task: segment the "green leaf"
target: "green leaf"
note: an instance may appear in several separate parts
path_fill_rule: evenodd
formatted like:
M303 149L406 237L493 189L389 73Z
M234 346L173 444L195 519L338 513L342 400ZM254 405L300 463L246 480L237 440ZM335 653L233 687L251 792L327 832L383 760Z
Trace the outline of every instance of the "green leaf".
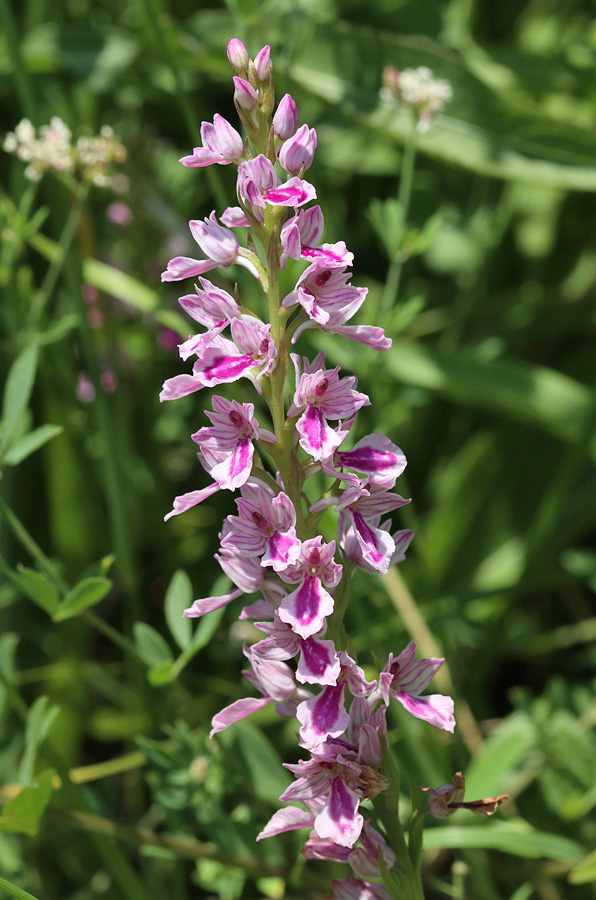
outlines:
M33 785L26 787L22 790L4 806L3 814L0 818L0 830L33 835L37 833L39 822L50 800L54 787L54 781L56 774L54 770L47 770L38 776Z
M135 622L133 629L135 642L143 659L150 667L155 668L166 662L170 663L174 660L169 646L163 637L153 628L149 625L143 622Z
M0 678L0 715L2 715L5 707L10 696L10 690L15 678L15 658L16 650L19 640L19 635L10 632L6 632L0 636L0 670L2 674L2 678Z
M34 896L24 890L9 882L0 876L0 888L9 894L20 900L38 900Z
M562 836L533 830L527 823L515 823L511 822L492 825L472 826L455 826L437 827L424 830L424 849L494 849L520 857L537 859L543 857L547 859L570 864L578 863L584 855L582 847L574 841Z
M510 900L528 900L532 895L536 889L532 883L528 882L519 887L509 899Z
M101 601L107 594L112 586L112 582L108 579L96 576L92 576L84 579L67 593L54 616L54 621L59 622L72 617Z
M516 768L523 765L536 766L536 758L532 759L530 755L532 750L536 745L536 735L532 722L526 713L519 711L508 716L484 742L481 749L472 761L465 774L466 782L466 800L474 800L511 791Z
M582 884L596 882L596 849L586 857L576 866L572 870L568 875L568 879L571 884Z
M566 441L573 442L581 439L592 411L593 399L591 391L580 383L556 371L511 360L504 361L486 360L473 351L458 351L447 354L431 351L420 345L405 339L394 340L392 349L384 354L383 367L394 377L403 383L438 391L458 403L497 411L509 418L538 427ZM596 438L589 447L592 459L596 460Z
M150 669L147 676L150 683L155 686L162 686L172 682L175 678L173 671L175 664L173 660L163 660L162 662Z
M43 575L32 569L19 565L18 570L19 574L14 576L14 580L28 597L45 611L49 616L54 616L59 606L60 600L60 595L52 583Z
M9 447L22 415L28 404L36 375L38 356L38 347L36 343L31 343L21 352L10 368L5 386L2 412L3 424L3 429L0 441L0 451L4 451Z
M63 316L50 328L46 331L38 335L38 343L41 345L47 345L59 341L68 334L80 324L80 317L75 314L71 313Z
M37 698L28 711L25 729L25 745L24 752L19 769L19 780L22 785L27 787L33 783L36 758L39 750L59 712L59 707L55 705L48 707L49 701L48 697L44 695Z
M7 465L16 466L34 452L54 437L62 433L63 429L61 426L46 424L35 429L16 441L8 451L4 457L4 461Z
M83 263L83 273L84 279L97 288L133 306L140 311L145 313L154 311L161 302L158 293L126 273L96 259L88 258Z
M193 599L193 591L190 579L184 570L179 570L174 573L166 593L164 611L167 624L174 639L182 651L189 645L192 635L192 627L190 619L183 616L183 611L192 605Z
M356 123L368 132L371 151L379 142L404 144L411 133L411 117L408 110L396 103L384 104L378 100L383 68L389 61L400 69L425 65L432 69L435 75L450 80L454 96L427 133L417 135L417 151L440 161L484 175L569 190L596 191L596 137L591 129L577 127L549 116L531 107L516 106L484 84L467 67L461 57L425 37L398 35L365 26L338 22L315 29L309 24L310 32L294 59L289 72L296 82L326 103L336 105L350 124Z
M274 805L279 806L279 797L289 785L290 780L286 771L282 765L282 761L274 747L260 729L251 722L244 720L235 723L233 727L219 734L218 738L224 746L232 750L235 759L239 760L242 767L247 772L255 794L259 798Z

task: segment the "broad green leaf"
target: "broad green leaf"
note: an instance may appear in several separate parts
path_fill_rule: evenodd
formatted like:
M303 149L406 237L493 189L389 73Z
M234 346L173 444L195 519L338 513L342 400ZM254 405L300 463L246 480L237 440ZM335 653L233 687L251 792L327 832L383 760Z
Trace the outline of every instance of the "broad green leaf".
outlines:
M172 310L163 309L160 295L149 287L128 274L96 259L87 258L82 261L84 281L100 290L113 296L135 308L140 312L151 314L155 320L184 336L188 334L188 325L182 316ZM56 258L59 252L59 245L42 234L37 233L30 238L29 243L45 258L51 262Z
M202 649L209 644L216 631L219 624L225 613L227 608L223 607L202 617L198 626L188 646L185 648L169 671L169 680L174 681L183 669L196 655Z
M427 519L422 542L425 566L434 583L442 583L448 579L461 557L460 551L463 545L470 540L470 534L477 516L493 492L497 475L495 443L491 434L480 431L473 434L445 468L433 507ZM455 508L458 516L452 515Z
M571 443L582 440L592 414L594 399L592 391L580 382L554 370L514 360L488 360L473 350L465 349L443 353L406 338L393 339L392 348L375 361L368 375L378 379L395 379L404 384L436 391L458 404L495 411L506 417L541 429ZM353 350L342 341L313 332L310 339L319 347L324 347L329 358L347 368L354 366ZM596 436L592 436L588 451L592 459L596 461Z
M36 343L30 343L18 356L10 368L5 386L2 411L3 429L0 441L0 450L4 451L10 446L21 417L27 407L35 379L38 357L38 347Z
M412 127L409 111L398 105L381 103L379 97L383 67L390 63L400 69L427 65L438 77L447 78L452 84L453 98L426 133L417 135L417 144L420 152L446 163L487 176L546 185L552 188L587 191L596 191L596 137L593 132L547 116L529 107L515 106L475 77L459 56L425 37L396 35L359 24L337 22L309 32L308 39L303 40L290 68L290 74L298 84L326 102L337 106L351 124L356 123L368 131L371 146L377 141L402 144L409 138Z
M83 264L83 274L86 281L101 290L133 306L140 311L145 313L154 311L161 302L159 295L153 290L129 275L107 264L95 259L87 258Z
M179 570L174 573L166 593L164 611L167 624L174 639L182 651L189 645L192 635L192 625L190 619L183 616L183 611L193 603L193 593L191 581L187 574L183 570Z
M39 822L50 800L54 787L54 780L57 774L52 770L45 770L35 781L31 786L23 788L19 793L4 806L3 813L0 819L0 830L20 833L28 835L33 835L37 833Z
M458 403L494 410L510 418L539 427L566 441L573 442L581 439L589 419L594 401L590 389L567 376L549 369L511 360L485 360L473 352L460 350L449 354L431 351L420 345L404 339L394 340L392 349L383 356L383 368L403 383L438 391ZM596 460L596 439L593 439L589 449L592 459Z
M88 577L79 582L74 588L67 593L54 616L54 621L59 622L72 617L84 610L95 605L103 599L112 587L112 582L108 579L101 577Z
M35 429L16 441L8 451L4 458L4 462L9 465L13 466L17 465L34 452L54 437L62 433L63 430L61 426L46 424Z
M0 876L0 888L18 900L38 900L35 897L26 891L9 882Z
M288 787L290 780L277 752L262 731L251 722L245 720L234 723L233 727L217 736L225 746L231 749L248 775L256 796L277 806L280 794Z
M174 660L169 646L163 637L156 630L146 623L142 622L135 622L133 629L135 642L141 655L145 661L150 667L154 668L166 662L170 663Z
M582 884L596 882L596 850L591 853L576 866L572 870L568 875L568 879L571 884Z
M50 21L37 24L27 31L22 48L24 59L28 69L35 72L65 72L80 79L85 79L93 92L107 90L131 63L138 51L138 41L129 33L115 29L99 28L82 19L80 22L68 21L59 24Z
M499 823L492 825L487 823L479 826L449 826L426 829L424 835L424 845L426 849L493 849L521 857L537 859L543 857L547 859L570 864L578 863L584 857L584 850L579 844L563 836L533 830L525 823Z
M27 787L33 783L35 764L38 751L49 731L59 712L59 707L55 705L48 706L49 700L47 696L40 696L33 703L28 712L25 728L25 747L19 770L19 780L22 785Z
M536 764L537 760L530 759L530 753L536 746L536 735L532 722L525 712L518 711L513 713L503 720L496 730L484 741L482 747L473 759L465 773L466 783L466 800L473 800L508 792L512 789L516 769L521 765Z
M60 595L52 583L42 574L32 569L22 566L18 566L19 575L15 576L15 583L18 582L20 588L29 598L51 616L54 616L58 608L60 601Z
M195 632L189 649L195 653L209 644L219 625L227 607L223 607L202 617L200 622Z

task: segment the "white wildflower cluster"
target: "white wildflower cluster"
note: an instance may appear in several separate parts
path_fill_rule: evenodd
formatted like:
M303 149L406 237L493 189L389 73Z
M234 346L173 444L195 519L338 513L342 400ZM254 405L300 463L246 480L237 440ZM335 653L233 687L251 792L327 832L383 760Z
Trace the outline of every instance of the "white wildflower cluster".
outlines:
M391 66L387 66L384 71L383 78L384 87L381 93L384 99L397 99L411 108L417 117L417 127L420 132L425 132L430 129L431 121L435 114L443 109L444 105L452 99L452 89L448 80L436 78L428 67L423 66L413 69L398 70Z
M108 168L111 163L120 163L126 158L126 151L116 138L112 129L108 126L103 127L99 135L91 137L81 137L73 144L71 131L59 116L53 116L48 125L41 126L38 133L30 120L24 119L16 126L14 131L7 134L3 144L4 151L15 155L28 164L25 174L28 179L36 181L47 171L64 172L75 175L84 180L89 180L100 186L110 186L111 178L108 173Z

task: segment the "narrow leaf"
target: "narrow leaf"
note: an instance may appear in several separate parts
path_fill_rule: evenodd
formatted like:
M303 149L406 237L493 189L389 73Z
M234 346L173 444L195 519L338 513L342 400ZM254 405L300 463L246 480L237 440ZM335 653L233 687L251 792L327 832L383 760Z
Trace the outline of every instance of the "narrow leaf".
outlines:
M14 466L18 464L54 437L62 433L62 427L50 424L46 424L35 429L23 437L17 440L6 454L4 460L7 465Z
M0 449L5 450L9 447L22 415L27 407L33 386L37 367L38 355L38 344L32 343L23 350L14 362L8 374L4 392L3 407L2 415L4 424L4 429L2 435Z
M49 701L48 697L44 695L37 698L29 709L25 727L25 745L23 757L19 769L19 782L26 787L33 783L36 759L38 751L59 711L59 707L55 705L48 707Z
M494 849L520 857L531 858L544 858L569 864L579 863L584 855L584 850L579 844L563 836L533 830L524 823L501 823L491 826L451 826L426 829L424 835L424 849Z
M88 577L79 582L65 597L54 617L54 621L58 622L73 617L85 609L95 605L103 599L112 587L112 582L108 579L100 577Z
M165 597L165 617L171 634L182 651L189 645L192 635L192 625L190 619L183 617L183 611L192 605L193 599L192 585L189 576L182 570L178 570L173 575Z
M582 884L596 882L596 849L582 860L569 874L568 879L571 884Z
M153 668L160 666L163 662L173 662L173 657L169 646L163 637L154 628L143 622L136 622L133 628L135 642L141 655L147 664Z
M19 574L14 576L14 581L27 596L47 613L52 617L56 612L60 602L60 597L58 592L54 586L45 576L34 570L19 565L18 570Z
M0 876L0 888L18 900L38 900L35 897L26 891L9 882Z

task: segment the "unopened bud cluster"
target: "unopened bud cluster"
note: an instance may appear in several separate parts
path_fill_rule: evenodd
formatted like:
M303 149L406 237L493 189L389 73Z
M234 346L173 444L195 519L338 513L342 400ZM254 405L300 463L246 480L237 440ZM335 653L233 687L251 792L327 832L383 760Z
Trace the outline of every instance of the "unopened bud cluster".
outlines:
M102 128L99 135L91 137L81 137L73 144L71 131L59 116L53 116L48 125L42 125L38 132L28 119L21 120L14 130L6 135L3 145L4 150L15 155L23 161L28 163L25 174L28 179L36 181L47 171L70 174L103 187L110 186L112 180L109 171L110 164L123 162L126 157L126 150L115 137L113 130L108 125Z

